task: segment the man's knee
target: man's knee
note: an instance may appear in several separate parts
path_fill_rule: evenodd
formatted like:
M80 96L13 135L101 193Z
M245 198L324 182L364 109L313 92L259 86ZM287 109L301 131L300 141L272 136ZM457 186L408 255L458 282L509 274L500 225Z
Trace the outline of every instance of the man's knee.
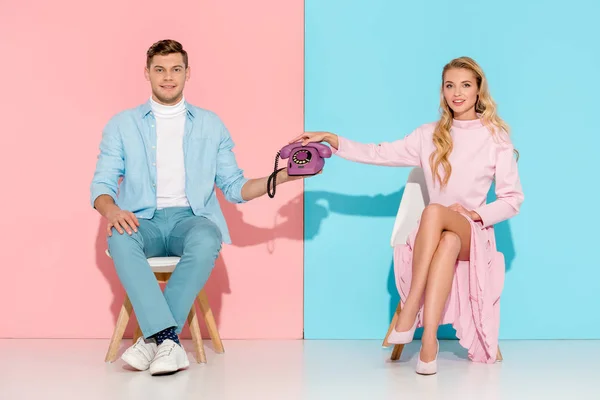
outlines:
M222 236L220 230L212 221L202 218L192 227L186 236L185 244L186 250L196 251L200 254L217 254L220 252L222 244Z
M107 242L109 251L111 254L116 253L123 251L129 251L135 248L141 248L142 244L139 232L137 233L133 233L130 235L126 233L121 234L113 229L112 235L108 237Z

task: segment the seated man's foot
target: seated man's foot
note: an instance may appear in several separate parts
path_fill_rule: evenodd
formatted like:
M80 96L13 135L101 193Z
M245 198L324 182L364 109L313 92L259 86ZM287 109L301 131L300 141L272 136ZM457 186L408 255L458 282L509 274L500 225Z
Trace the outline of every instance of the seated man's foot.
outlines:
M129 347L123 354L121 357L122 360L132 367L138 370L143 371L148 369L157 352L157 345L154 340L140 337L133 346Z
M161 375L174 373L189 366L189 360L185 351L182 346L169 339L167 339L158 346L155 356L151 363L149 368L152 375Z
M165 340L169 339L174 342L180 345L180 342L177 334L176 333L175 327L169 327L151 336L151 338L155 339L158 346L160 346Z

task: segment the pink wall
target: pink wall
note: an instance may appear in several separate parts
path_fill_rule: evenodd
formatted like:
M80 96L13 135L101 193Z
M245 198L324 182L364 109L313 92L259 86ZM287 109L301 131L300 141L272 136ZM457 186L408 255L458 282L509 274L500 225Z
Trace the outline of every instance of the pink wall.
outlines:
M214 0L166 2L109 0L93 4L74 0L24 1L3 8L0 19L3 74L0 107L2 117L2 140L0 166L3 193L0 197L2 216L1 244L3 285L0 294L0 337L41 338L109 338L124 294L113 267L103 253L105 247L104 224L89 204L89 186L95 165L102 128L112 114L145 101L151 95L143 74L146 49L156 40L168 38L179 40L189 52L192 76L186 87L186 98L194 104L214 111L222 117L234 138L239 164L250 178L269 175L277 150L303 129L303 1L295 0L224 1ZM303 293L302 204L288 204L302 192L302 181L280 187L274 200L266 196L238 207L221 201L232 232L233 245L226 245L207 287L223 338L301 338ZM282 206L288 211L285 216L277 212Z

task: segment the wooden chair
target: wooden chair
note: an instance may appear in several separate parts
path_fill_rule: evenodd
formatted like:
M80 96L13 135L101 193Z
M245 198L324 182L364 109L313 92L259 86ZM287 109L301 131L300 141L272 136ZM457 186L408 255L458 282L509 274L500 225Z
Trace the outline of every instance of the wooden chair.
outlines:
M391 246L404 244L412 231L417 227L417 223L425 207L429 204L429 200L424 173L421 168L413 168L409 175L398 210L391 237ZM398 319L401 309L401 302L399 302L387 332L383 341L383 347L388 347L391 345L386 341ZM391 361L398 361L405 346L396 344L393 349L391 356ZM502 362L502 355L498 346L497 360Z
M105 359L106 362L112 362L116 360L121 341L133 310L132 305L126 293L110 343ZM217 327L215 319L209 304L207 296L203 288L198 295L197 299L216 353L224 353L224 348ZM180 257L155 257L147 259L159 283L166 283L170 277L176 266L179 261ZM195 306L193 303L188 316L188 322L196 354L196 359L198 363L206 363L207 361ZM132 341L134 344L142 334L137 320L134 319L135 331ZM105 253L110 257L108 250Z

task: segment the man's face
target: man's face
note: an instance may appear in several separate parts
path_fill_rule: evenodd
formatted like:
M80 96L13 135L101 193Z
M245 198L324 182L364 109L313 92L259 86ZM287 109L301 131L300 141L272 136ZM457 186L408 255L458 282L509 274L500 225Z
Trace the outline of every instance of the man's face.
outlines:
M185 67L183 57L181 53L172 53L167 55L155 55L151 62L150 68L145 68L145 74L146 78L151 84L153 99L159 103L165 105L173 105L177 103L182 99L185 82L189 79L190 73L190 69Z

